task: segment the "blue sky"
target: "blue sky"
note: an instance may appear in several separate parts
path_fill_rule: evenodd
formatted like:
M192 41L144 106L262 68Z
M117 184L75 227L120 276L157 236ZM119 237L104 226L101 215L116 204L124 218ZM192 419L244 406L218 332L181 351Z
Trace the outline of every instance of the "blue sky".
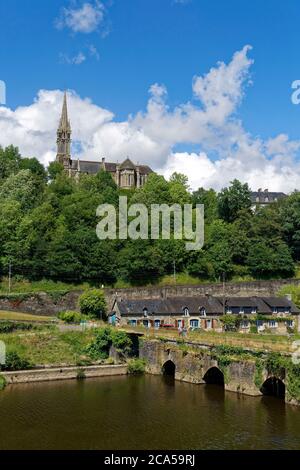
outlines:
M203 76L220 61L229 63L234 53L249 44L253 47L248 53L248 57L255 62L249 68L247 81L252 80L252 84L245 87L245 95L241 103L234 111L235 118L242 119L245 130L255 138L269 139L285 133L290 139L299 141L300 106L291 104L291 83L300 77L299 53L300 33L299 23L300 7L298 0L191 0L187 1L163 0L105 0L101 1L35 0L0 0L0 78L7 84L7 107L12 110L22 106L30 106L39 90L73 90L82 98L88 97L98 106L114 113L116 121L125 122L130 114L135 115L146 108L149 97L148 90L155 83L164 85L168 92L166 104L170 109L195 99L192 92L192 81L194 76ZM69 25L63 8L75 11L81 8L85 2L101 12L98 24L88 32ZM189 142L177 142L172 149L192 151L197 144ZM82 63L72 64L79 55L86 57ZM211 159L214 153L211 148Z

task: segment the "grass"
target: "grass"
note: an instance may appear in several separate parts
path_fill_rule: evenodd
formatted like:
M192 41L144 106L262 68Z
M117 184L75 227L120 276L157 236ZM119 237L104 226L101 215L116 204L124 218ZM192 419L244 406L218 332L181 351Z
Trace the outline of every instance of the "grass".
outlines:
M15 294L45 292L65 291L80 290L84 290L89 287L88 283L80 284L72 284L61 282L57 282L49 280L34 281L30 281L25 279L13 279L12 284L11 293ZM8 279L2 278L0 285L0 294L8 294Z
M92 362L84 353L86 346L92 341L93 335L93 331L89 330L82 332L73 331L61 333L55 326L49 326L39 330L25 333L19 333L17 332L5 334L0 334L0 340L5 342L7 352L14 351L18 353L21 357L26 359L33 364L38 365L52 365L52 366L88 364Z
M49 322L55 320L55 317L43 316L33 315L25 313L14 312L8 311L0 311L0 320L19 321L23 321L28 322L26 321L33 322Z
M295 335L290 338L288 336L267 334L269 335L233 333L222 333L203 331L197 332L189 332L183 340L197 343L201 343L209 346L216 345L225 345L245 348L250 350L259 351L264 350L270 352L290 353L294 352L292 344L296 339L300 339L300 335ZM165 331L162 329L158 330L148 329L141 327L124 329L127 331L132 331L143 332L146 337L156 339L164 340L172 339L178 341L180 337L179 337L178 332L173 330Z
M44 292L52 292L81 290L85 290L92 287L88 282L79 284L68 283L49 280L31 281L17 277L12 279L12 285L11 294L22 294ZM176 285L193 285L215 283L219 283L220 279L206 279L191 275L186 272L176 273L176 278L174 278L173 274L163 276L155 282L153 280L148 282L146 280L143 287L152 286L162 287ZM136 284L120 279L113 285L107 285L104 287L117 288L130 288L135 287ZM229 282L244 282L255 281L256 279L249 275L240 276L235 274ZM8 278L3 277L0 283L0 294L8 294ZM295 278L300 279L300 263L296 267Z

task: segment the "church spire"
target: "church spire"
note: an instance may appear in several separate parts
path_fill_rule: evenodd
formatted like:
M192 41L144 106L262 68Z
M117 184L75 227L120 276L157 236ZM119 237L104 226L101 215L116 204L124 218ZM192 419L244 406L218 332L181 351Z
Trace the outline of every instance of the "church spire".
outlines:
M67 95L66 90L64 93L64 97L62 111L60 122L60 129L66 131L70 131L71 129L70 123L68 117L67 97Z
M68 117L67 97L67 93L65 91L64 96L62 111L58 129L57 132L57 155L56 160L64 166L65 170L69 170L71 163L71 155L70 151L71 143L71 126Z

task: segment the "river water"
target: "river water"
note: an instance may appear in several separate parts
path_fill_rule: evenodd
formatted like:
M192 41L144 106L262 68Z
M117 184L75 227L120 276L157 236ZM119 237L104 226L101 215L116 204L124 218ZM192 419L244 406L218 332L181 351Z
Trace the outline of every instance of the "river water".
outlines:
M287 405L279 399L271 397L254 398L223 391L222 387L214 385L197 385L178 382L169 377L153 376L140 377L116 377L92 379L84 381L67 381L8 386L0 395L0 449L105 449L109 450L168 449L300 449L300 408Z

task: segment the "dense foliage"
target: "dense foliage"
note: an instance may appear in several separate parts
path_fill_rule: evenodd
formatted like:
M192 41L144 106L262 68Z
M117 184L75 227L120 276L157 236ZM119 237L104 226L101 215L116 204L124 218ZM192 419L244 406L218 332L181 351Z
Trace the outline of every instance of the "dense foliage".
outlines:
M83 314L88 316L92 318L96 318L105 319L107 311L106 313L107 308L104 293L102 290L94 289L90 289L92 290L88 290L81 295L79 299L80 309Z
M95 339L90 343L86 349L86 353L94 360L99 360L108 359L110 349L112 345L119 354L124 356L128 355L132 352L133 344L131 339L126 332L114 330L108 327L98 329L95 335Z
M0 275L7 276L9 263L14 274L31 280L48 279L73 283L88 282L95 285L113 285L118 281L134 284L156 283L163 276L173 273L175 260L177 272L184 272L202 279L219 280L225 272L226 277L257 278L288 277L294 274L296 262L300 261L300 193L296 192L284 200L265 208L251 210L249 187L235 180L218 194L214 191L201 188L193 193L189 191L187 180L183 175L174 174L168 182L160 175L152 174L144 187L133 191L125 191L118 188L109 174L101 171L95 176L83 175L78 182L67 177L58 163L51 163L47 171L35 158L21 158L18 149L11 146L5 149L0 148ZM205 205L205 248L198 252L185 251L185 240L98 240L96 233L96 226L99 220L96 216L96 209L100 203L111 203L117 208L119 195L127 195L130 203L144 203L148 206L153 203L180 204L189 203Z

